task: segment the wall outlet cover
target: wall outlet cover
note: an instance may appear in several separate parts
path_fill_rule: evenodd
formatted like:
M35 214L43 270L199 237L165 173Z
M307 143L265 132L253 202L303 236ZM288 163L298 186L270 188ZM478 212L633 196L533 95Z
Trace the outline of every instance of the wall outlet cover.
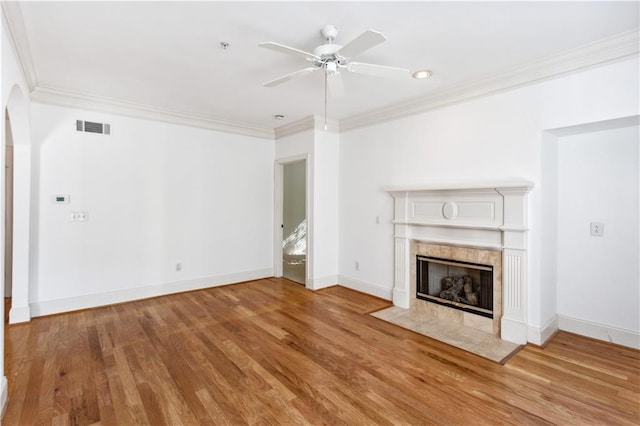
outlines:
M600 222L591 222L590 225L590 232L592 236L603 236L604 228L604 223Z

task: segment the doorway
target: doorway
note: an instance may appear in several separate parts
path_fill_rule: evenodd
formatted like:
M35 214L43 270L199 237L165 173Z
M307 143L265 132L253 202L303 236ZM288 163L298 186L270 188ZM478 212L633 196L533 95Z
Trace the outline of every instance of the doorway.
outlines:
M307 173L306 160L282 164L282 246L282 276L292 281L306 285L307 246L307 220L306 189Z

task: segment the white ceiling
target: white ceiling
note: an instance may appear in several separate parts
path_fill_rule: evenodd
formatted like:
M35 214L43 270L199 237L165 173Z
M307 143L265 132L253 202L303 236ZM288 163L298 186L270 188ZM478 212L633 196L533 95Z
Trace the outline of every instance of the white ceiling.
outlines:
M320 73L304 76L273 88L264 88L261 83L308 66L303 59L259 48L258 42L273 41L310 51L322 41L319 31L326 23L339 27L338 44L345 44L367 29L379 30L389 37L387 41L361 54L357 61L407 68L413 70L428 68L434 72L429 80L389 80L343 72L347 97L329 100L329 117L340 120L449 92L604 38L639 29L639 2L599 2L185 2L21 2L20 7L27 44L22 43L21 57L28 46L38 89L67 92L191 116L269 129L313 115L323 115L323 79ZM274 114L286 115L283 121L274 121ZM219 46L221 41L230 43L226 51Z

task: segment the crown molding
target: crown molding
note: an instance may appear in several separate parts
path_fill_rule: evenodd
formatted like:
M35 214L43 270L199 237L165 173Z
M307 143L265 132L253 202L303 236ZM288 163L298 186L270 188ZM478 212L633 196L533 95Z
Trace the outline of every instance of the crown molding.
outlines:
M22 13L18 2L12 1L2 1L1 4L3 17L27 83L31 92L31 101L119 114L133 117L201 128L268 139L274 139L274 130L270 128L263 128L247 124L214 119L202 116L163 109L147 105L128 102L44 86L39 84L33 63Z
M268 139L274 139L274 130L270 128L263 128L241 123L219 120L197 115L178 112L135 103L127 102L81 93L53 88L38 86L31 92L31 100L35 102L92 110L169 123L229 133Z
M275 131L275 138L278 139L299 133L309 130L322 130L335 133L339 133L339 123L337 120L328 118L326 120L326 130L325 127L325 118L317 115L312 115L276 128Z
M453 104L535 83L602 65L638 56L640 49L640 32L636 29L578 47L486 78L465 83L450 89L437 91L429 95L349 117L339 121L331 119L327 120L327 131L340 132L402 118ZM325 126L324 117L312 116L272 129L249 124L222 120L149 106L39 85L27 38L19 2L11 1L1 1L2 15L31 93L31 100L39 102L100 111L230 133L270 139L279 138L312 129L322 130Z
M344 131L397 119L480 97L536 83L591 68L639 56L640 48L640 32L636 29L594 42L586 44L574 49L550 56L490 77L466 83L450 89L440 91L406 102L392 105L353 116L340 121L340 130Z
M30 91L34 90L38 84L37 74L36 74L28 41L19 2L15 1L2 1L1 4L3 18L10 37L10 41L16 53L26 81Z

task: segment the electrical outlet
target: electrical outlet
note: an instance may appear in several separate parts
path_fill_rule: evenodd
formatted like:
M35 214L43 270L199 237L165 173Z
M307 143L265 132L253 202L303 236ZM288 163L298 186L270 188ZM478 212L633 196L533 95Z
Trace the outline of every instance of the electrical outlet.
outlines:
M89 217L89 216L87 211L72 211L70 214L70 221L73 222L83 222L88 221Z
M601 222L591 222L590 224L590 228L591 236L603 236L604 228L604 224Z
M360 270L360 266L358 261L356 261L354 266L356 271L359 271Z
M175 270L178 272L182 271L182 264L183 263L179 262L177 264L176 262Z

